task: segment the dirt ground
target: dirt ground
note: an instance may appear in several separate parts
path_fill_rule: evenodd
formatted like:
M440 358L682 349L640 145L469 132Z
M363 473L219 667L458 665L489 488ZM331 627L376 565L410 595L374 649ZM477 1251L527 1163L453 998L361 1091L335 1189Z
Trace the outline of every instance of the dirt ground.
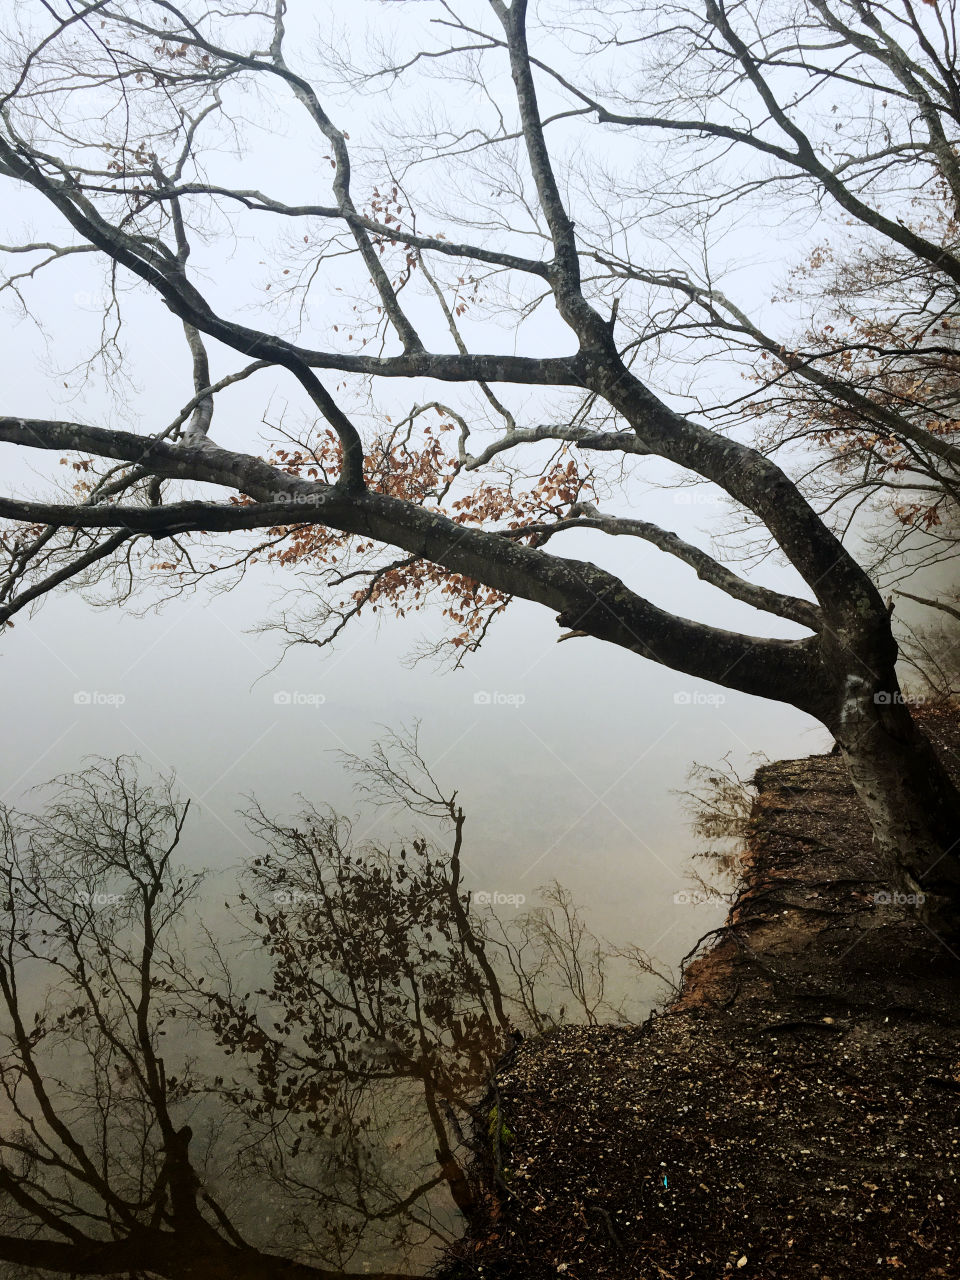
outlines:
M568 1027L543 1040L521 1044L501 1067L491 1099L491 1133L499 1134L500 1175L486 1167L491 1209L486 1227L462 1243L440 1273L448 1279L564 1276L566 1280L812 1277L817 1280L856 1276L960 1277L960 954L893 903L885 902L871 835L837 756L771 764L760 771L745 881L727 922L710 948L688 967L679 999L641 1027ZM954 711L926 711L927 729L960 776L960 724Z

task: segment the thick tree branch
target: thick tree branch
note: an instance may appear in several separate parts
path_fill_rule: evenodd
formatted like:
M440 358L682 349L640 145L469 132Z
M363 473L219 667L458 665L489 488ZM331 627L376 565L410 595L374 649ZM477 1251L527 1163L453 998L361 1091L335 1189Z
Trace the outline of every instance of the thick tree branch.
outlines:
M550 524L528 526L512 532L509 536L539 535L540 542L558 532L571 529L594 529L610 535L638 537L693 568L699 578L723 591L728 595L761 610L798 623L815 631L820 629L824 621L820 610L809 602L750 582L735 574L704 551L682 539L677 535L649 522L603 515L589 503L581 502L570 508L570 518Z
M945 601L916 595L901 589L897 589L895 594L912 600L916 602L943 612L960 621L960 608Z
M0 418L0 439L48 449L71 448L148 465L158 474L226 486L257 499L250 505L187 502L158 507L124 505L68 506L0 498L0 517L71 527L122 529L160 537L189 532L227 532L315 522L396 547L458 573L473 577L500 591L546 605L562 616L564 626L573 626L679 670L765 696L785 697L793 689L803 705L819 697L810 686L815 656L808 643L768 640L710 627L665 612L628 589L620 579L592 564L561 559L533 548L519 546L501 534L459 525L445 516L398 499L371 492L347 493L342 488L292 477L251 456L231 452L206 441L201 447L146 440L133 434L69 424Z

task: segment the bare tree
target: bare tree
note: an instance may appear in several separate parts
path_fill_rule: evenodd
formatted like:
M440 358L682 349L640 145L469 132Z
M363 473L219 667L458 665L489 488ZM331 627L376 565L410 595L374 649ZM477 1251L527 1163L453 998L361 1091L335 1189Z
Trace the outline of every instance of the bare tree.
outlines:
M78 457L80 493L0 498L9 555L0 597L5 620L64 582L98 576L123 595L151 568L175 590L268 557L302 574L307 603L279 620L295 641L325 643L362 608L416 608L430 589L445 594L460 648L475 645L511 596L547 606L570 635L597 637L682 672L803 709L835 734L872 821L888 879L926 899L924 910L949 922L960 883L960 796L901 698L889 612L873 581L774 458L747 442L756 415L742 396L718 404L677 371L761 350L868 425L952 460L952 436L925 427L823 351L771 332L715 287L708 264L698 277L651 248L650 230L683 250L740 207L829 209L855 233L922 265L949 299L960 282L957 248L936 225L911 225L903 206L937 182L956 206L958 95L954 29L937 7L882 14L857 0L789 6L594 8L588 20L536 24L525 0L478 10L403 8L394 44L373 68L354 68L342 41L331 40L312 81L288 46L286 0L207 8L165 0L77 0L64 15L28 4L7 31L0 172L70 230L65 244L28 239L9 247L44 271L89 248L107 265L114 318L131 284L161 301L184 331L193 379L180 414L140 432L29 416L0 417L0 441ZM714 485L765 532L805 585L802 597L765 587L666 529L595 506L612 459L627 482L654 463ZM572 529L641 538L734 599L798 629L791 640L728 631L669 613L602 566L561 555L544 544ZM284 253L271 249L282 322L231 320L209 279L221 270L207 249L215 228L237 228L284 227ZM269 368L287 373L310 419L299 432L276 422L265 458L214 442L215 409L230 387ZM255 93L273 114L291 105L302 114L308 189L288 200L235 180L223 148L253 149ZM470 323L494 304L515 323L520 354L502 352L493 324ZM544 356L528 320L547 315L565 350ZM235 357L223 377L212 378L209 342ZM469 88L464 101L433 86L437 69ZM390 103L418 75L419 107L400 100L395 124ZM109 323L101 355L116 364L122 332ZM413 378L417 398L396 415L397 386ZM227 550L219 536L260 530L260 536ZM317 169L330 177L327 203L316 203ZM628 157L642 140L642 182ZM447 336L427 346L434 315Z

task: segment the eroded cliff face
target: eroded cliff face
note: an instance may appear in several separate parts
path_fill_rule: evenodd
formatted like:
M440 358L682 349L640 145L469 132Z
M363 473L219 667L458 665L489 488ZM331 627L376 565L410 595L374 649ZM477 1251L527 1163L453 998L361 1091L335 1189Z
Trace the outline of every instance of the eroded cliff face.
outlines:
M442 1273L446 1277L698 1278L732 1275L747 1278L873 1276L960 1277L960 950L888 899L867 826L837 756L774 763L761 769L744 885L714 944L688 967L680 995L666 1011L640 1027L567 1028L544 1040L521 1045L496 1078L502 1176L487 1168L491 1209L484 1231L461 1245ZM960 724L955 710L925 711L925 726L951 768L960 775Z

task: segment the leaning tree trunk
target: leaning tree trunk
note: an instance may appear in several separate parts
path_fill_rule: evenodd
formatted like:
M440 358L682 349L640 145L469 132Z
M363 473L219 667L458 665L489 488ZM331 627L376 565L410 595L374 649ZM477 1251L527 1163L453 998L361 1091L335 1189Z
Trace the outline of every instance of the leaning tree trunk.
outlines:
M895 679L876 683L850 674L846 679L835 723L830 724L847 765L853 785L867 812L890 887L909 906L916 906L921 917L960 933L960 791L932 745L914 719Z

